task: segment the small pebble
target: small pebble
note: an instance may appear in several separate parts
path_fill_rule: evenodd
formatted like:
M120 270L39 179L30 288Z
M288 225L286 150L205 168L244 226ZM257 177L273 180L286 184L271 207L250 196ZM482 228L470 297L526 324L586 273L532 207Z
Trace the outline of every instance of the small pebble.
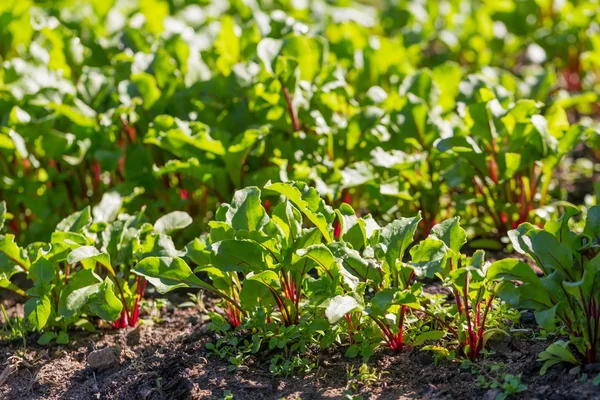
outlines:
M90 368L95 369L106 369L119 364L119 354L118 350L108 347L102 349L93 351L88 354L87 361Z

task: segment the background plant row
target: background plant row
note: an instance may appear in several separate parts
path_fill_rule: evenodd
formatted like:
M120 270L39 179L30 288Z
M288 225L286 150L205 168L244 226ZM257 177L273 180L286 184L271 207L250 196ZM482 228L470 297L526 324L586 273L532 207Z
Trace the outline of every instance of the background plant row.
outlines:
M468 237L457 216L434 225L426 239L413 243L421 215L400 218L381 227L370 215L360 217L345 203L335 210L326 204L317 191L303 183L269 183L263 190L280 196L280 200L268 213L261 201L261 190L253 186L236 192L231 202L220 206L208 233L195 239L179 251L169 235L192 224L191 216L182 211L171 212L150 225L143 211L133 216L122 214L107 223L93 223L89 207L66 218L56 228L49 243L37 242L20 248L11 233L0 236L0 286L26 297L25 316L30 326L42 332L39 343L67 343L69 330L80 328L94 331L98 319L113 323L113 328L137 327L141 303L148 281L160 294L181 288L205 290L220 299L221 313L211 312L211 327L223 337L207 348L238 367L249 354L265 349L284 348L286 356L305 353L309 347L344 347L346 356L369 358L381 345L400 352L406 343L436 352L438 358L464 358L475 362L485 353L487 340L496 335L510 336L510 329L519 324L518 309L533 309L539 327L561 339L540 354L542 372L558 362L587 363L596 362L600 328L600 298L597 291L600 238L600 207L594 206L588 210L581 229L571 230L570 220L579 210L567 207L561 219L547 221L542 229L525 222L508 233L513 247L536 263L542 272L539 278L528 264L516 258L506 258L491 263L485 260L485 251L479 250L468 256L460 252ZM429 294L426 289L426 279L436 279L447 294ZM26 291L11 280L23 272L27 276ZM0 203L0 230L5 220L5 203ZM237 333L252 332L251 339L240 340ZM303 365L284 368L288 373Z
M332 207L347 202L362 215L371 212L379 223L421 211L422 238L443 219L459 215L471 238L499 237L526 220L539 223L554 211L554 199L582 202L562 184L580 170L560 161L571 154L592 154L599 134L592 118L597 116L598 8L593 1L569 1L559 6L551 2L533 1L493 3L469 1L469 8L459 1L372 4L311 2L298 9L287 2L208 2L198 5L180 1L121 1L55 2L51 5L11 0L0 5L0 18L6 28L2 33L0 84L0 198L9 200L9 229L23 244L46 239L62 218L89 205L100 204L92 210L93 223L109 222L122 209L132 214L144 205L151 221L173 210L186 210L203 230L220 203L228 201L237 188L291 180L309 182Z

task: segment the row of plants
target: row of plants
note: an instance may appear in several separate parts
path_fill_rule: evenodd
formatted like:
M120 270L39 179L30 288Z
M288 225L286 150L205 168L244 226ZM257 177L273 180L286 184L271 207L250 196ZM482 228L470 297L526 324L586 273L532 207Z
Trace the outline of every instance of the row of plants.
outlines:
M380 221L421 212L423 238L437 222L460 215L470 237L501 236L524 221L537 223L552 199L565 199L568 193L552 181L556 165L582 140L597 141L597 125L580 117L596 113L598 33L578 28L599 18L590 2L566 2L559 10L530 1L499 8L489 4L464 8L459 1L446 1L442 13L437 2L388 5L381 10L359 5L369 19L355 17L352 2L340 7L324 4L319 12L281 2L224 2L221 7L203 7L178 1L122 2L89 0L86 7L65 1L43 8L12 0L0 5L0 18L9 21L0 46L3 67L0 77L0 198L10 199L10 228L22 243L43 240L66 215L98 202L133 213L144 205L151 220L175 208L199 216L193 223L203 230L219 205L243 187L291 180L308 182L335 208L345 201L362 214L371 213ZM536 20L525 27L512 21L531 14ZM104 215L94 215L94 222L107 222ZM541 48L543 59L534 54Z
M578 210L566 207L562 218L547 221L542 228L526 223L508 232L513 249L528 256L542 271L539 277L525 261L511 257L489 263L480 249L467 256L462 251L468 237L457 216L433 225L427 237L414 243L422 216L404 217L380 226L370 215L359 217L348 203L334 209L326 204L316 189L301 182L269 183L263 190L253 186L237 191L231 202L220 205L209 231L178 251L169 235L192 224L190 216L182 212L173 212L150 224L143 211L133 216L121 214L109 223L93 223L89 207L68 217L57 226L50 242L19 247L10 233L0 236L0 266L2 286L28 297L24 310L30 325L43 332L41 342L68 340L67 329L77 327L92 329L95 317L112 323L116 329L138 324L140 302L148 281L160 294L179 288L204 290L221 300L222 313L211 312L212 325L223 337L208 348L236 364L245 359L232 355L230 344L246 346L251 354L265 348L285 349L285 356L304 352L312 346L343 348L347 356L368 358L381 346L400 351L407 345L434 350L441 357L478 360L492 335L509 335L511 324L518 324L518 309L533 309L538 326L561 337L540 355L544 371L557 362L590 363L597 361L600 312L596 287L600 244L600 206L589 208L575 231L569 223ZM26 272L31 287L25 291L11 283L11 276ZM438 281L448 294L428 294L426 282ZM277 195L279 199L268 211L262 204L261 194Z
M147 285L146 280L133 274L131 269L138 261L150 256L178 257L186 253L176 249L170 234L189 225L192 220L187 213L175 211L160 218L152 225L142 210L134 215L121 214L113 216L111 222L93 222L92 211L88 206L60 221L48 242L35 242L23 247L16 244L14 233L0 234L0 288L11 290L27 299L24 305L25 318L32 328L43 333L38 341L43 345L53 340L63 344L69 341L68 329L78 328L93 331L99 321L111 322L114 328L136 327L139 321L140 307ZM5 202L0 202L0 230L5 220L6 210ZM94 213L101 212L102 204L93 208Z

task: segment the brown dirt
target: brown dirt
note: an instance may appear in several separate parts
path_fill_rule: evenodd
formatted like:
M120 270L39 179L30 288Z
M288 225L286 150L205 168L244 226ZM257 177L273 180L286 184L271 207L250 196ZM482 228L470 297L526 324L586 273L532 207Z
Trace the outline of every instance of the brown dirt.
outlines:
M215 337L206 329L196 309L169 308L163 315L164 323L123 330L99 330L95 333L73 333L69 345L37 346L35 334L30 336L25 354L29 366L22 364L0 387L0 399L220 399L230 391L236 399L285 399L352 398L346 395L359 395L366 399L494 399L496 391L479 388L476 383L477 374L445 360L436 367L432 353L410 349L398 354L385 350L379 351L368 363L382 375L378 382L367 388L358 381L353 385L348 382L347 370L350 366L359 367L362 361L343 358L343 350L315 351L307 356L318 362L318 367L306 376L274 377L269 372L269 356L252 357L245 367L229 373L227 361L208 357L204 345ZM535 359L548 343L533 340L524 333L516 333L510 340L491 344L496 352L480 363L478 367L503 362L507 373L522 374L522 382L529 386L528 390L517 397L525 399L600 399L600 390L590 382L600 371L600 365L589 366L585 369L588 379L583 383L582 374L568 365L554 366L544 377L538 374L541 364ZM91 352L108 346L120 349L120 364L101 371L92 371L87 364L87 356ZM8 359L23 350L22 341L0 343L0 361L5 366Z

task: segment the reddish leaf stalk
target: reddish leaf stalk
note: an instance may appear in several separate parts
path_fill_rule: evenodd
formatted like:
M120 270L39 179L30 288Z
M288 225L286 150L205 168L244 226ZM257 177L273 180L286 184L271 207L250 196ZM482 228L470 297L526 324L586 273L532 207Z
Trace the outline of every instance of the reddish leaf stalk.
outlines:
M283 94L288 107L288 111L290 115L292 122L293 131L296 132L300 130L300 126L299 121L293 107L292 99L288 90L286 86L281 82Z
M474 351L475 337L473 332L473 328L471 324L471 319L469 307L468 294L469 276L467 272L465 279L465 283L463 291L464 298L465 304L465 315L467 323L468 330L468 334L467 345L469 345L469 352L467 356L471 359L475 358L474 357Z
M294 324L298 324L300 322L299 317L299 303L301 295L301 290L299 285L295 281L289 272L281 271L281 285L284 296L292 305L292 309L288 310L285 306L288 316L287 326Z
M138 275L136 291L136 296L134 305L133 314L129 322L129 327L135 327L139 319L139 302L143 297L146 288L147 282L145 279Z
M465 277L465 282L462 293L458 295L458 291L454 290L458 306L461 296L464 307L457 307L460 315L464 315L467 326L467 336L464 342L460 344L464 354L471 360L478 359L483 349L485 328L487 317L489 313L494 296L491 296L485 303L483 314L481 305L480 292L477 297L479 299L476 303L469 305L469 285L470 275L468 272ZM457 332L455 331L452 333L458 338Z
M349 313L345 315L345 317L347 321L349 326L349 330L348 334L349 334L350 343L353 344L355 343L354 336L354 326L350 315Z
M92 165L93 173L92 184L94 192L94 193L98 193L99 191L99 185L101 181L101 168L99 162L96 160L94 160Z

